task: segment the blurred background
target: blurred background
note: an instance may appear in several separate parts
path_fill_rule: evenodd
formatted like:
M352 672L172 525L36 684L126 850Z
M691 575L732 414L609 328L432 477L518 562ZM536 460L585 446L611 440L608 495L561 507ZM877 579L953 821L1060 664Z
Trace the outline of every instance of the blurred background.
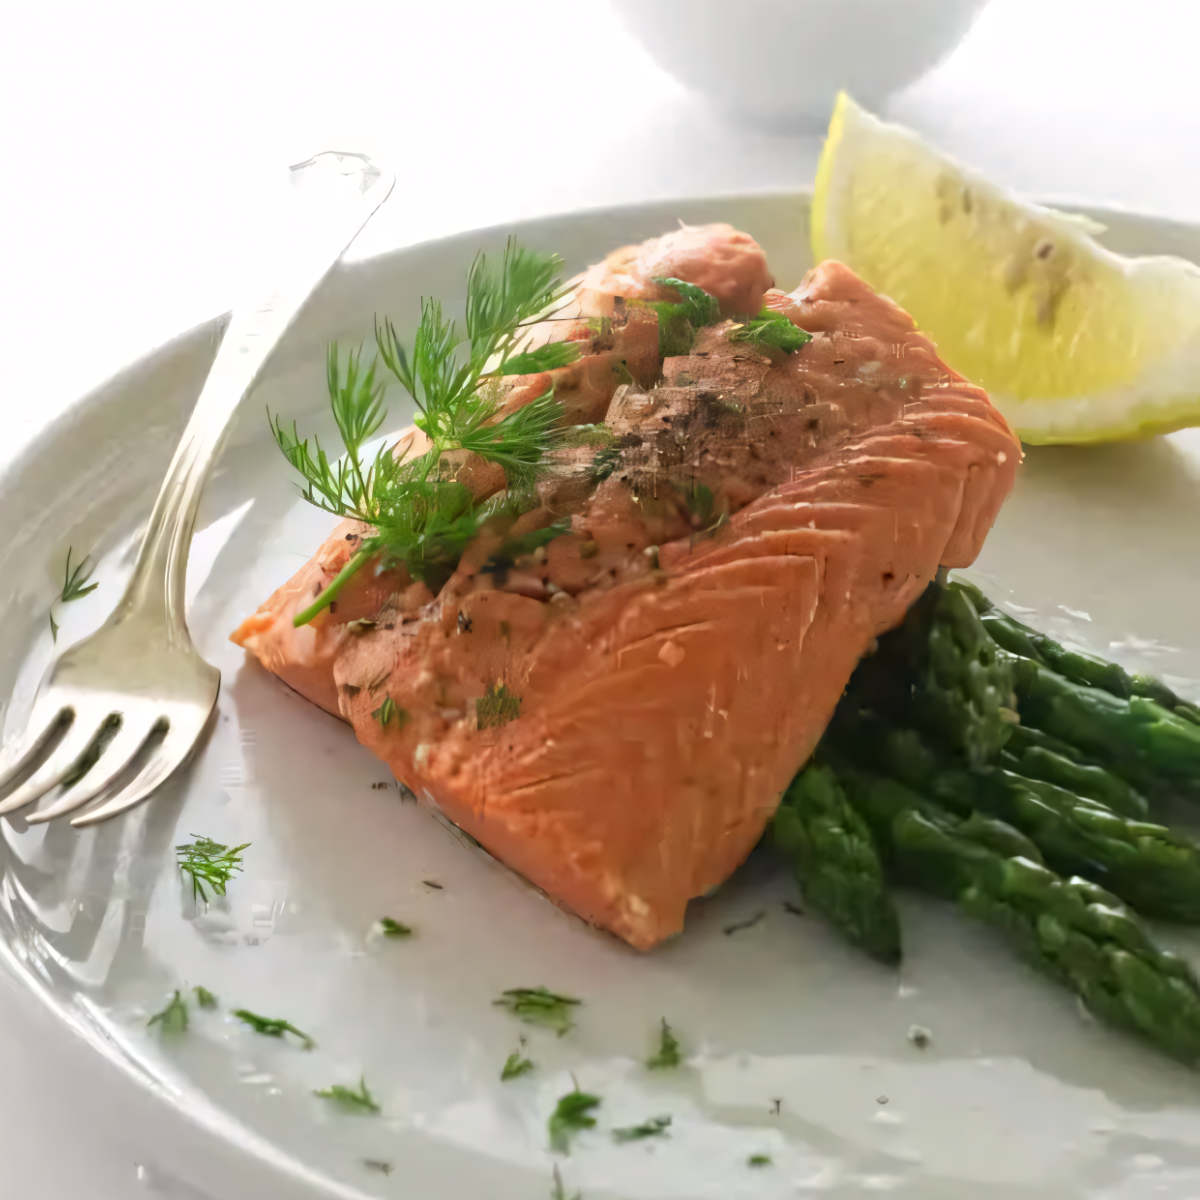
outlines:
M155 2L43 3L9 9L0 51L2 262L0 305L11 352L5 418L27 424L175 332L225 307L254 237L272 172L323 147L364 149L395 162L401 183L366 244L374 248L546 212L648 198L809 185L835 85L848 82L860 99L1011 185L1042 195L1087 197L1187 217L1200 210L1200 88L1194 66L1200 8L1186 0L820 0L510 0L506 2L345 0L337 5L215 0L203 5ZM20 396L37 393L36 413Z

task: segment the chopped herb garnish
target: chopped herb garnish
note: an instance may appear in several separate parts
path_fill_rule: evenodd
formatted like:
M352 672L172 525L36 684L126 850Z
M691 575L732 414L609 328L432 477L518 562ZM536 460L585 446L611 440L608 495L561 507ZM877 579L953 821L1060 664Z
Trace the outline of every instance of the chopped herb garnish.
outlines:
M515 355L505 360L495 373L502 376L535 374L564 367L576 361L580 356L579 342L569 341L546 344L533 351Z
M384 936L397 939L411 937L414 932L413 928L390 917L387 916L380 918L379 925Z
M242 870L242 852L249 847L250 842L231 847L208 838L193 835L193 843L178 844L175 848L180 871L191 877L194 897L206 903L209 898L206 888L210 888L214 894L225 896L228 883L234 874Z
M591 1112L601 1104L601 1098L581 1091L577 1088L561 1097L548 1121L550 1147L557 1153L568 1154L571 1135L579 1131L594 1127L597 1122Z
M766 915L765 910L761 910L749 918L740 921L734 922L724 927L722 931L725 935L731 935L744 930L751 928L756 925L764 919Z
M519 1077L533 1070L535 1066L532 1060L524 1056L520 1049L509 1054L502 1068L500 1079L505 1082Z
M314 1039L287 1020L263 1017L245 1009L233 1010L233 1015L264 1036L282 1038L288 1033L297 1038L305 1050L312 1050L316 1044Z
M573 1196L568 1197L557 1163L553 1168L551 1200L582 1200L582 1193L576 1192Z
M94 569L90 564L90 555L85 555L73 568L71 561L74 548L68 547L64 572L64 581L56 602L68 603L81 598L93 591L99 586L98 582L89 582ZM54 615L53 605L49 613L49 622L53 638L56 642L59 626Z
M694 284L672 277L654 277L653 282L661 286L673 289L680 296L680 302L676 307L679 315L683 316L695 329L717 322L720 318L719 302L716 297Z
M672 1122L672 1117L668 1115L653 1116L639 1124L627 1127L615 1128L612 1132L613 1139L619 1143L623 1143L655 1137L667 1136L667 1131Z
M583 1003L579 999L551 992L543 986L533 988L514 988L505 990L493 1004L504 1008L524 1022L554 1029L562 1037L573 1025L571 1009Z
M294 424L289 430L276 414L270 426L282 453L303 478L302 497L311 504L337 516L358 519L372 528L346 565L308 607L294 616L294 624L304 625L336 599L343 585L376 556L384 566L404 565L411 576L436 589L451 575L464 548L492 516L514 516L530 504L531 486L562 439L562 410L551 389L530 403L501 415L503 392L493 384L499 376L565 362L579 351L575 346L518 353L522 324L539 316L563 295L559 258L526 250L509 240L499 261L478 255L468 273L464 326L446 317L439 300L423 298L418 327L410 346L404 345L390 319L376 325L377 360L364 368L361 350L349 354L343 363L335 346L327 357L327 382L334 419L346 454L332 459L317 440L300 436ZM432 444L428 452L401 462L385 444L372 457L363 450L385 424L384 385L374 377L380 361L417 404L415 424ZM456 479L445 456L464 449L502 467L508 485L502 495L480 502Z
M409 716L405 709L397 705L391 697L387 696L377 708L370 714L384 728L393 723L397 728L401 728L406 722Z
M660 1021L660 1037L658 1050L646 1060L646 1067L653 1070L674 1068L680 1065L681 1060L680 1045L665 1017Z
M490 686L482 697L475 702L478 729L504 725L516 719L520 715L521 698L510 691L504 683L498 683Z
M183 998L179 990L175 990L172 997L164 1008L150 1017L147 1023L148 1027L159 1025L163 1033L172 1035L181 1034L187 1031L189 1024L189 1015L186 1002Z
M393 1164L387 1160L383 1160L370 1158L364 1158L362 1161L363 1165L368 1169L384 1175L390 1175L393 1170Z
M216 1008L218 1003L218 999L213 993L203 986L197 986L193 989L197 1005L201 1008L208 1010Z
M365 1078L360 1077L360 1082L356 1090L340 1084L335 1084L327 1088L313 1091L315 1096L335 1102L347 1110L362 1113L379 1113L381 1110L365 1083Z
M747 1165L751 1167L762 1167L772 1165L772 1160L770 1156L762 1153L757 1153L749 1156L747 1160Z
M785 314L764 307L756 317L734 328L729 335L731 341L745 342L759 348L773 348L786 352L793 352L812 340L812 335L791 322Z
M786 900L781 904L785 911L796 916L803 917L807 915L806 910L801 906L789 900Z
M444 890L444 885L434 880L429 879L425 879L420 882L426 887L433 890Z
M656 313L658 318L660 355L664 358L687 354L691 350L697 329L720 319L719 304L715 298L697 286L675 278L655 277L653 282L673 290L681 297L680 302L652 301L642 302Z

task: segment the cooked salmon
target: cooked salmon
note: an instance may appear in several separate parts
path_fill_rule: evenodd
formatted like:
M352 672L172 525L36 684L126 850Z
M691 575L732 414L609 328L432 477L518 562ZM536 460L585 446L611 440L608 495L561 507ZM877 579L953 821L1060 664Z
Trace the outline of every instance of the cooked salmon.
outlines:
M730 336L738 327L728 320L701 330L691 351L615 388L603 413L614 440L601 469L579 449L564 452L522 527L564 521L568 530L523 559L506 558L499 534L481 534L437 595L372 575L348 607L295 632L311 641L291 650L280 626L334 570L336 539L235 635L283 678L350 721L359 737L406 785L561 904L643 950L681 930L688 902L721 884L753 849L789 781L814 749L856 664L876 637L897 624L940 567L971 563L1012 484L1020 447L984 393L948 368L908 316L836 262L822 264L791 294L776 291L746 236L722 230L720 264L704 261L701 231L680 231L694 240L665 268L661 243L621 251L584 277L578 302L620 314L620 296L664 273L702 284L735 314L771 307L814 336L794 354L756 350ZM374 606L376 620L347 635L344 622Z
M577 362L555 371L512 379L504 411L535 399L552 386L571 423L602 422L616 388L627 379L649 386L661 371L657 320L652 313L622 303L627 299L670 299L674 293L654 282L655 277L681 278L716 295L725 314L756 311L772 282L763 250L749 235L721 223L681 228L637 246L620 248L588 270L551 318L529 330L524 349L552 340L577 340L583 349ZM311 559L233 632L231 639L251 652L266 667L308 700L339 716L338 698L333 683L333 664L340 648L362 620L374 617L386 598L401 616L414 611L432 598L422 584L415 584L402 569L361 571L342 592L335 606L318 621L296 629L292 621L336 576L355 553L365 528L355 521L341 521ZM481 499L503 485L503 473L495 466L467 456L458 476ZM395 451L399 457L415 457L429 448L426 438L412 429L398 440Z

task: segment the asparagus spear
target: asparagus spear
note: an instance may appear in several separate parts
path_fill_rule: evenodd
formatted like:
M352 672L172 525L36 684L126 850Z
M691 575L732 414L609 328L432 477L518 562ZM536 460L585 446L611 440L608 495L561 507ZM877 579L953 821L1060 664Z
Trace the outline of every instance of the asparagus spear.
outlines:
M957 587L934 584L925 592L898 629L881 638L877 652L862 663L849 688L867 707L912 722L945 742L971 766L991 761L1005 744L1016 721L1012 657L1000 650L987 632L970 598Z
M885 858L910 882L956 901L967 912L998 927L1024 955L1071 987L1095 1015L1140 1034L1189 1064L1200 1062L1200 986L1185 963L1153 944L1134 913L1104 889L1079 878L1065 879L1043 866L1018 830L1004 831L1003 822L988 822L984 833L978 816L960 819L894 780L839 764L836 777L874 832ZM1006 853L1002 839L1006 836L1026 853Z
M971 603L996 643L1012 654L1039 662L1074 683L1101 689L1121 699L1139 697L1152 701L1191 724L1200 725L1200 706L1185 701L1163 682L1149 675L1127 672L1118 665L1091 654L1066 648L1049 637L1034 630L994 605L978 589L962 580L956 580L950 587L960 590Z
M1200 778L1200 726L1148 699L1139 695L1123 699L1101 689L1074 682L1034 659L1020 657L1015 660L1015 683L1022 723L1031 724L1137 779L1152 775L1177 782L1195 784Z
M1055 869L1081 873L1102 882L1147 915L1185 921L1200 921L1200 846L1160 825L1130 818L1045 780L1030 778L999 766L964 770L915 731L883 726L862 714L859 728L872 731L860 741L858 750L889 774L956 813L986 812L1016 827L1032 840Z
M991 761L1008 740L1015 718L1013 688L1013 668L1009 656L1000 652L987 632L969 598L953 587L938 587L928 632L926 660L916 678L913 710L917 723L943 737L971 766Z
M791 859L801 891L808 903L823 913L849 940L883 962L897 963L901 956L899 924L870 831L846 799L830 770L813 766L796 777L785 794L772 826L773 843Z
M1146 798L1121 776L1099 764L1087 760L1079 750L1030 726L1016 725L1012 730L1009 741L998 757L997 762L1018 774L1057 785L1127 816L1143 818L1149 813Z

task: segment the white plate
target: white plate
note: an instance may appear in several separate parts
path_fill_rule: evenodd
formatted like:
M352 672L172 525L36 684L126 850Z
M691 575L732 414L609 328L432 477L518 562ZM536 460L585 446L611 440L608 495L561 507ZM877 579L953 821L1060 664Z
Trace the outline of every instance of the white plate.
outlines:
M545 1117L571 1079L604 1097L598 1130L580 1136L562 1174L588 1200L891 1194L908 1198L1134 1196L1200 1194L1198 1077L1081 1016L1073 1000L945 906L905 896L906 961L898 973L872 965L813 919L783 910L793 884L772 862L752 862L710 901L692 906L686 935L646 957L584 927L380 782L388 776L344 727L279 686L225 640L229 629L315 548L328 522L298 502L289 472L267 436L263 405L324 426L323 350L330 337L363 338L377 310L408 320L421 293L455 297L471 255L509 230L470 234L338 269L239 421L206 497L192 559L190 620L200 648L225 674L218 724L195 767L138 813L94 831L4 825L1 930L6 968L45 1003L69 1048L52 1056L65 1107L121 1129L142 1179L177 1197L369 1195L527 1200L550 1193ZM1034 451L975 574L997 595L1030 606L1041 624L1178 680L1200 677L1195 620L1200 439L1190 433L1138 445ZM0 694L13 693L6 724L17 723L51 650L45 615L68 544L100 554L99 591L62 611L64 642L88 630L115 599L155 485L211 355L218 321L170 343L74 407L0 474L6 619L0 629ZM807 198L772 195L648 205L537 221L514 231L526 242L561 251L572 269L618 245L685 221L730 220L761 239L781 283L791 287L807 265ZM502 1085L497 1072L523 1029L490 1002L505 987L543 983L585 998L576 1029L564 1038L526 1029L536 1073ZM175 986L206 985L223 1003L290 1019L319 1040L312 1053L259 1036L225 1015L193 1012L191 1033L168 1043L144 1024ZM170 847L193 833L253 844L226 903L198 912L181 884ZM1102 212L1119 249L1200 254L1200 229ZM342 1116L310 1092L363 1074L385 1109L381 1117ZM689 1051L686 1070L652 1075L640 1066L665 1014ZM670 1139L617 1147L606 1130L663 1112L674 1116ZM7 1019L44 1038L53 1025L8 986ZM382 913L416 925L414 940L384 944L366 936ZM905 1037L913 1023L931 1029L934 1044L919 1051ZM722 928L762 910L766 919L731 937ZM395 1165L388 1177L363 1165L366 1157ZM747 1167L752 1153L771 1155L771 1167Z

